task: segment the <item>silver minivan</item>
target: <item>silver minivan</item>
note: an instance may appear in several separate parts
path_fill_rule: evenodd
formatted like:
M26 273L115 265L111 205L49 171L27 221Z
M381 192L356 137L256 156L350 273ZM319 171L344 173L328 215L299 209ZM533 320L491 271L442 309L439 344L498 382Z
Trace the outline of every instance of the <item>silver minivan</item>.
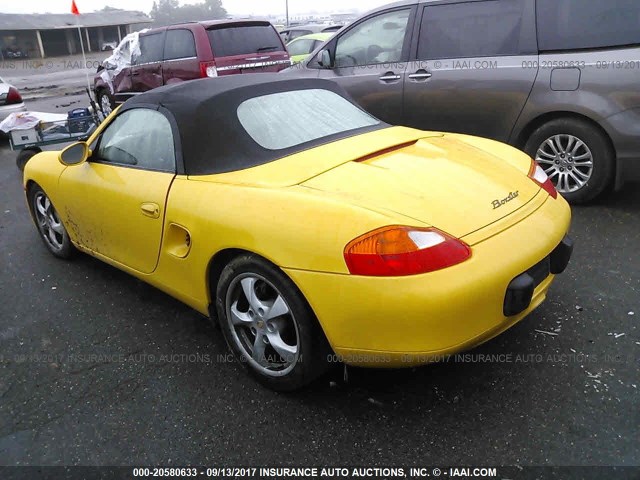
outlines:
M461 132L495 139L521 148L537 160L569 202L579 203L591 200L612 187L617 188L632 177L640 178L640 0L587 1L583 0L406 0L376 9L344 28L301 63L284 72L331 79L342 85L362 107L386 122L429 130Z

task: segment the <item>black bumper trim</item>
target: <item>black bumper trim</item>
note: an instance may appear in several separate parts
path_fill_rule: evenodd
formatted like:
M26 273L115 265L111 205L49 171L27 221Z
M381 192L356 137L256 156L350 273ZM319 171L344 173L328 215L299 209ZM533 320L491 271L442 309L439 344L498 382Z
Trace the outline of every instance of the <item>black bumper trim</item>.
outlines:
M574 243L572 239L567 235L563 239L559 245L554 249L550 256L550 273L555 274L561 274L567 267L573 251Z
M535 288L551 274L560 274L566 269L573 251L574 242L569 236L565 236L558 246L549 255L525 272L517 276L509 284L505 296L503 307L503 314L508 317L520 313L528 308L531 302Z

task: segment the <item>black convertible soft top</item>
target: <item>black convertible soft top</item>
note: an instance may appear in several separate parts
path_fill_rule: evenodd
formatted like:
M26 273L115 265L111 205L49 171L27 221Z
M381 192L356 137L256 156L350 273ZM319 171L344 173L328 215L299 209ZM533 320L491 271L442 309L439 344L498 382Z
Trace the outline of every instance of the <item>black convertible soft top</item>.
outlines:
M159 110L168 117L177 133L176 144L176 153L180 163L178 171L189 175L201 175L235 171L270 162L315 146L388 126L383 123L338 133L290 147L276 150L262 147L247 132L240 122L237 112L240 104L249 99L271 94L298 90L317 89L329 90L354 103L341 87L329 80L304 78L293 78L287 75L260 73L202 79L164 86L133 97L124 104L122 110L144 107ZM278 125L278 132L296 128L297 119L292 118L290 123Z

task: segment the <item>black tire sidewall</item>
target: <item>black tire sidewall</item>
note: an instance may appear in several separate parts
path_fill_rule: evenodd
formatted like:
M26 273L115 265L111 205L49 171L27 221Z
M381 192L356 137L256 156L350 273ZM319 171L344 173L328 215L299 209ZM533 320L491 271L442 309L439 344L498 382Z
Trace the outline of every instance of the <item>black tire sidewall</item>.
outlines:
M19 152L16 159L16 165L21 172L23 172L26 165L29 160L34 156L41 152L33 149L24 149Z
M60 219L63 229L63 247L59 250L54 250L44 238L37 221L37 216L35 211L34 200L37 193L42 192L45 196L46 194L43 189L38 185L34 184L29 189L27 194L29 207L34 224L41 239L48 251L55 256L62 259L71 259L75 252L75 248L72 243L65 227L61 219ZM60 217L58 213L58 219Z
M295 284L278 268L266 261L254 255L247 254L234 258L223 270L217 285L215 302L219 323L227 344L241 365L258 381L269 388L278 391L290 391L298 389L308 384L324 372L328 366L328 356L330 349L322 331L311 309ZM245 273L255 273L265 278L275 286L284 298L292 312L297 324L299 339L299 359L291 372L281 377L269 376L255 369L246 359L245 354L236 344L231 332L232 326L227 316L225 303L228 290L233 280L239 275Z
M575 192L562 193L563 197L572 204L580 204L594 200L612 185L615 171L615 160L613 151L607 138L599 129L582 120L567 118L553 120L541 126L534 131L525 145L524 151L535 159L537 150L546 139L558 134L568 134L577 137L587 145L593 156L593 169L591 177L584 186Z

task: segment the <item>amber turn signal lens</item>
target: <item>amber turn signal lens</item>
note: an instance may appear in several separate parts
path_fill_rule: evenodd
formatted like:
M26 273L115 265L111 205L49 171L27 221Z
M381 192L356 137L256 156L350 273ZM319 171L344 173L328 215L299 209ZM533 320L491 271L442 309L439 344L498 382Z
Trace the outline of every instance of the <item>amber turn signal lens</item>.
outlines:
M470 257L471 249L463 242L435 228L420 228L404 226L389 226L374 230L355 239L347 244L344 251L345 260L350 273L355 275L374 276L404 276L425 273L445 268L459 263Z

